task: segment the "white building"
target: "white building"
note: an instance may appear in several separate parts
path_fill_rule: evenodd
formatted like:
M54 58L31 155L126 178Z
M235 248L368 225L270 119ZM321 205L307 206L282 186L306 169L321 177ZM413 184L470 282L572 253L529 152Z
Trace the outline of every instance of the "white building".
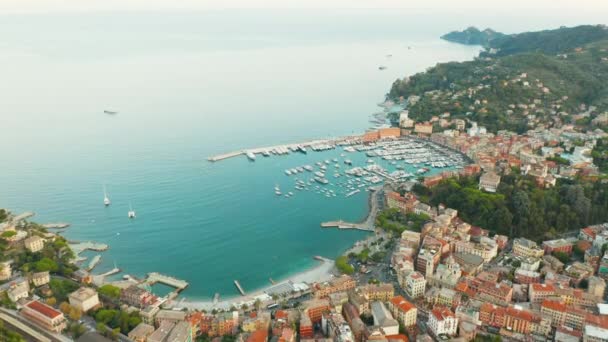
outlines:
M14 302L16 302L20 299L29 297L29 285L27 281L26 280L22 280L11 285L7 293L9 299Z
M38 236L32 236L24 240L24 242L25 248L29 250L30 252L35 253L43 249L44 245L44 240Z
M409 117L409 111L406 110L400 113L400 115L399 123L400 128L411 128L413 127L415 122L411 119Z
M80 309L83 313L88 311L93 308L99 305L99 301L98 294L94 289L86 287L82 287L69 295L69 301L71 305L75 307Z
M393 317L389 310L385 306L382 302L376 301L371 303L371 309L374 322L374 325L381 327L385 335L395 335L399 334L399 323Z
M50 281L50 275L48 271L44 272L38 272L33 274L31 279L34 286L38 287L49 283Z
M486 128L482 126L478 126L476 122L472 122L472 127L467 130L467 134L471 137L475 137L480 135L484 135L487 133L487 129Z
M410 273L406 276L405 283L405 290L408 295L413 298L417 298L423 296L425 292L426 282L425 277L419 272L415 271Z
M10 279L12 272L11 264L7 262L2 262L4 263L0 263L0 281L4 281Z
M456 335L458 326L458 320L452 311L447 308L440 308L432 310L429 316L428 325L429 328L435 336L444 335L452 336Z

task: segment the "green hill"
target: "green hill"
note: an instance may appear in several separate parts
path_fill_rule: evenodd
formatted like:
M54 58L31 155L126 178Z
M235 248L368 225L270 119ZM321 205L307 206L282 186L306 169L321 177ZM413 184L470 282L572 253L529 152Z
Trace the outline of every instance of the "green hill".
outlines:
M454 62L441 64L408 78L395 81L387 97L396 100L400 98L411 100L408 106L411 118L420 121L429 120L432 116L448 112L454 117L469 118L485 126L491 131L505 129L522 132L538 124L553 125L574 121L573 115L586 110L581 105L597 107L590 114L590 119L608 108L608 88L605 81L608 77L608 30L599 26L583 26L575 28L521 34L496 39L490 42L490 46L500 46L501 51L494 56L484 53L473 61L458 63ZM559 36L564 39L559 43Z
M453 31L440 37L443 39L452 42L468 45L475 45L488 46L490 41L506 36L501 33L488 28L482 31L475 27L470 27L462 31Z

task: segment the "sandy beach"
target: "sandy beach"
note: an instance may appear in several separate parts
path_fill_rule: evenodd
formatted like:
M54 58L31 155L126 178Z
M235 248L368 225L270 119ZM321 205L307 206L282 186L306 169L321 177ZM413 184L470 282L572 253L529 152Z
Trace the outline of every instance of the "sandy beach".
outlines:
M239 306L245 304L252 305L258 296L264 295L264 291L270 288L287 282L298 283L305 283L309 285L315 282L321 282L329 280L339 274L335 267L334 260L323 258L323 261L309 269L288 277L277 282L276 285L271 285L247 294L246 296L239 296L222 299L214 304L212 300L198 301L178 300L165 306L202 310L209 311L215 309L229 310L233 306Z

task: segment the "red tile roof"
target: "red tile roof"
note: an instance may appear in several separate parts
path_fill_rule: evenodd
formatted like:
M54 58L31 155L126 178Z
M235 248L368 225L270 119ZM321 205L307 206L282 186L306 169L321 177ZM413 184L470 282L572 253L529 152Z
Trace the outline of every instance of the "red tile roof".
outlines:
M397 296L393 298L392 297L391 302L392 304L400 309L401 311L406 312L416 308L413 304L406 300L401 296Z
M553 285L549 284L544 284L535 283L531 284L531 286L534 291L553 292L555 291L555 287Z
M389 340L398 340L404 342L409 342L409 340L407 336L402 334L397 334L399 335L390 335L386 336L386 339Z
M52 319L53 319L61 315L62 315L62 313L48 306L37 301L33 301L25 305L27 306L27 307L44 315Z
M554 311L565 312L567 311L567 306L564 304L560 302L552 300L544 300L541 305L541 307L549 309Z
M260 329L262 330L257 330L252 333L251 334L247 339L246 341L249 342L266 342L268 338L268 332L264 329Z

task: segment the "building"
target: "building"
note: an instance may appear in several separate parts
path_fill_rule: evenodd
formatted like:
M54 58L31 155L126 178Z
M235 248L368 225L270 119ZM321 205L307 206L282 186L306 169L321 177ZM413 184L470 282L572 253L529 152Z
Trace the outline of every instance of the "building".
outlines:
M180 322L185 321L187 313L183 311L169 310L160 309L155 318L156 323L158 326L163 322L169 322L174 323L176 324Z
M570 254L572 253L573 245L572 243L564 239L557 239L555 240L551 240L545 241L541 244L545 252L545 254L551 254L554 252L561 252L565 253Z
M497 244L477 243L466 241L459 241L455 243L455 253L463 253L475 255L479 256L486 262L490 261L497 256L498 252Z
M406 327L416 326L417 314L417 308L413 304L406 300L401 296L396 296L389 301L388 305L391 312L396 319Z
M540 318L532 313L531 311L525 310L515 307L509 307L505 309L504 318L504 322L503 327L510 331L521 334L527 335L531 333L533 328L533 323L536 321L540 321Z
M428 135L432 134L433 130L433 124L429 122L424 122L426 123L416 123L414 127L414 132L416 133Z
M399 334L399 324L393 317L390 312L383 303L378 301L371 302L371 309L374 322L374 326L377 326L381 328L385 335L395 335Z
M304 309L304 313L309 317L312 323L316 323L320 322L324 313L330 311L330 302L326 299L314 299L309 301L304 302L302 305Z
M455 336L457 332L458 324L458 319L455 315L450 309L446 308L436 308L431 310L428 321L428 327L433 334L433 335L437 337L445 335L450 336Z
M427 277L431 277L434 272L435 265L437 265L441 254L439 251L440 245L432 245L430 246L426 246L420 249L417 255L415 269Z
M82 287L77 290L69 294L69 303L73 306L79 309L84 313L100 305L99 299L97 291L92 288Z
M66 328L66 320L63 314L49 306L38 301L32 301L23 306L20 312L21 316L33 322L47 330L58 334Z
M492 301L494 303L499 304L512 302L511 301L513 293L513 288L505 282L498 283L492 282L482 282L478 287L478 296L481 298Z
M122 290L120 297L120 301L132 306L139 308L142 308L153 303L157 298L151 293L135 285L132 285L127 288Z
M406 110L400 113L399 123L399 127L402 128L410 128L414 127L415 122L411 119L409 117L409 112Z
M426 280L424 276L419 272L415 271L408 274L405 279L405 287L404 289L408 295L412 298L418 298L424 296L426 285Z
M266 330L260 329L262 330L257 330L251 333L246 340L246 342L267 342L268 340L268 331ZM284 330L287 329L286 327Z
M155 318L156 314L160 311L160 307L153 305L149 305L140 311L140 316L143 322L150 325L154 325L155 323Z
M314 333L313 324L310 318L306 315L302 315L300 321L300 331L299 331L301 340L302 339L309 339L313 337Z
M402 213L410 213L414 211L414 208L418 202L417 198L412 194L408 193L402 197L399 193L390 191L386 193L386 199L388 208L395 208L399 209Z
M0 262L0 281L5 281L11 278L12 272L11 264L7 262Z
M482 189L488 192L496 193L498 187L499 186L501 177L495 173L493 172L488 172L483 174L480 178L479 185L479 189L481 190Z
M565 326L580 331L582 331L587 314L584 310L578 309L575 306L567 305L559 301L545 299L541 305L541 314L550 321L552 326L557 327Z
M588 293L598 298L603 298L605 293L606 283L603 279L596 276L592 276L588 278Z
M384 283L380 284L371 284L361 287L360 290L367 299L367 300L372 301L376 300L381 301L387 301L394 297L394 288L392 284L388 283Z
M24 240L24 244L26 249L27 249L31 252L34 253L38 252L43 249L44 245L44 240L38 236L33 236Z
M326 297L331 293L347 291L355 288L356 284L355 280L351 277L347 275L343 275L325 283L316 283L312 285L314 296L317 298L322 298Z
M184 321L182 321L177 323L171 331L167 338L167 342L192 342L193 340L192 336L192 332L190 324Z
M396 138L400 137L401 133L401 132L400 128L396 127L393 127L389 128L383 128L378 130L378 132L380 139L391 138Z
M152 334L148 336L147 341L148 342L166 342L169 335L171 331L175 325L175 323L167 321L163 321L159 326Z
M18 281L10 284L10 286L7 292L8 297L12 302L16 302L20 299L29 297L29 290L30 290L28 282L22 279Z
M146 342L149 335L150 336L155 330L155 328L151 325L145 323L141 323L134 328L134 329L129 332L128 337L130 339L134 341L135 342Z
M50 275L48 271L44 271L46 272L41 272L33 273L31 279L31 280L35 287L38 287L49 283L50 281Z
M514 275L516 283L523 284L540 283L541 274L537 272L525 270L524 270L520 268L515 271Z
M532 257L539 258L544 255L544 250L539 247L536 242L523 238L515 238L513 244L513 254L524 257Z

